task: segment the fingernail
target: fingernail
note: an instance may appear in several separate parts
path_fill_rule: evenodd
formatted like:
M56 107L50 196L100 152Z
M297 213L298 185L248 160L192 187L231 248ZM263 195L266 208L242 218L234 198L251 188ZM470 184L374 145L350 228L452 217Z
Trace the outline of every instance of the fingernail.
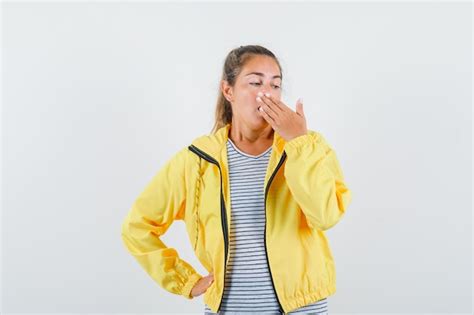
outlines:
M258 100L256 101L261 101L263 100L259 97L255 98Z
M265 96L270 97L270 94L269 93L265 93Z
M303 99L301 98L299 98L299 102L302 103L303 103Z
M259 96L263 96L263 93L262 92L258 92L257 96L258 95Z

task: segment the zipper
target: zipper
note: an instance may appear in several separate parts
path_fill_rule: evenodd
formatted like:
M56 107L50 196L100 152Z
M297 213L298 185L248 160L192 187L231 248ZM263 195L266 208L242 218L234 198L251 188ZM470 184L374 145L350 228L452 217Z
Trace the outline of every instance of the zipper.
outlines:
M225 286L225 282L226 270L228 251L228 247L227 218L224 197L223 199L222 177L222 173L221 168L219 164L216 160L206 153L195 146L190 144L189 150L196 154L207 161L214 164L218 166L220 173L220 177L221 191L220 195L221 211L221 223L223 234L225 246L224 271L224 288ZM268 191L272 181L274 177L283 163L286 158L286 152L284 151L282 156L277 166L273 172L265 189L264 207L265 217L265 224L264 239L265 249L267 264L268 265L273 288L279 305L280 313L285 314L284 310L278 297L278 294L275 287L272 274L271 269L269 262L267 249L266 238L266 203ZM222 305L223 296L221 296L217 313L219 313Z
M225 284L226 268L228 255L228 242L227 217L226 213L225 202L223 195L222 178L222 173L221 168L219 164L216 160L206 153L193 145L191 145L187 148L191 151L207 161L214 164L218 166L220 174L220 184L221 188L220 195L220 202L221 208L220 206L221 216L221 226L222 228L225 247L224 268L224 288ZM221 294L221 296L217 313L219 313L223 299Z
M269 270L273 288L279 305L280 312L281 314L285 314L284 310L282 306L278 297L278 294L275 287L272 274L268 256L266 240L266 226L267 228L266 219L266 206L267 194L271 183L274 177L283 163L286 157L286 152L284 151L282 156L277 166L269 180L265 189L264 214L265 212L265 225L264 240L266 257L267 263Z

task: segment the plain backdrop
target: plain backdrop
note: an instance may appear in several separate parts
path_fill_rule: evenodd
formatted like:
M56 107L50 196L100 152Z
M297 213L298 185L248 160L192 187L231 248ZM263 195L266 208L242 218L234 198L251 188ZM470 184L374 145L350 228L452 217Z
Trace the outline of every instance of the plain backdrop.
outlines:
M2 278L1 313L204 313L202 296L191 300L165 291L146 274L122 244L120 227L133 202L151 178L175 152L211 130L223 61L228 51L241 45L260 44L275 52L283 67L283 101L294 110L297 98L303 97L308 128L322 132L337 154L353 199L344 218L327 233L337 270L337 292L328 299L330 313L471 313L472 309L472 107L472 3L417 2L192 3L70 2L2 2ZM207 274L192 252L183 222L175 222L162 239L203 275Z

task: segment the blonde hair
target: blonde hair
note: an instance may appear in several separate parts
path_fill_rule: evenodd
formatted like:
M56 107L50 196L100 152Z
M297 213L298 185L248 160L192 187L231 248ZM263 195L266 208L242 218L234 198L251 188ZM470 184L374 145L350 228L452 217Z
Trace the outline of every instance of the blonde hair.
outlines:
M211 132L214 133L219 129L232 121L232 111L231 104L224 96L220 88L220 84L223 80L227 81L229 85L234 86L238 75L239 75L246 63L253 57L257 55L264 55L273 58L277 64L280 70L280 75L283 77L281 66L278 59L271 51L264 47L259 45L247 45L245 46L241 46L230 51L226 57L224 62L221 79L219 85L218 97L215 112L215 122Z

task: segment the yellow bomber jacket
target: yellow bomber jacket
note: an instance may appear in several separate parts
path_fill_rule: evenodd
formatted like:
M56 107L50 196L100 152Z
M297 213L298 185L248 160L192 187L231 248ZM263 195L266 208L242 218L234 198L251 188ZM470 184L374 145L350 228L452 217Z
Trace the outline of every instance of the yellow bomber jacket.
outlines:
M188 146L176 153L154 176L135 201L122 224L121 235L127 250L159 285L167 291L192 299L191 290L202 276L171 247L167 247L160 239L175 220L183 220L195 254L207 271L214 273L214 281L204 294L204 301L215 313L219 312L224 290L225 271L229 258L229 239L231 206L226 144L230 128L229 123L212 134L198 137ZM334 294L336 290L336 274L335 265L329 244L324 232L335 225L343 217L351 200L352 195L346 184L335 152L319 132L310 130L305 134L286 142L275 130L272 150L265 179L265 240L267 259L273 284L282 314L286 313Z

